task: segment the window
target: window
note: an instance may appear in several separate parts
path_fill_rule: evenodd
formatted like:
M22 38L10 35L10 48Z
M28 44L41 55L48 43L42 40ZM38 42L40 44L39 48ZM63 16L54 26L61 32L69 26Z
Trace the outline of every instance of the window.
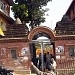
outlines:
M6 4L4 2L3 7L3 11L6 11Z
M0 0L0 9L2 9L5 13L6 9L6 3L3 3L2 0Z
M1 9L3 9L3 3L1 3Z
M68 48L68 53L70 57L74 57L75 55L75 50L74 46Z
M17 53L15 49L11 49L11 58L13 59L17 59Z
M2 5L2 0L0 0L0 10Z

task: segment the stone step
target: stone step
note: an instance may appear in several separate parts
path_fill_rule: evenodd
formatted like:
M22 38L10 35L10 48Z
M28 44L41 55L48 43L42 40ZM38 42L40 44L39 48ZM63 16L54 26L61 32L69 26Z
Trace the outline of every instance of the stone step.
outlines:
M36 74L24 74L27 75L38 75ZM23 75L21 74L13 74L16 75Z
M19 71L14 71L14 75L34 75L38 75L36 74L32 74L34 73L31 74L31 72L32 71L26 70L23 70Z
M26 75L29 74L30 75L31 74L31 70L16 70L15 69L14 74Z

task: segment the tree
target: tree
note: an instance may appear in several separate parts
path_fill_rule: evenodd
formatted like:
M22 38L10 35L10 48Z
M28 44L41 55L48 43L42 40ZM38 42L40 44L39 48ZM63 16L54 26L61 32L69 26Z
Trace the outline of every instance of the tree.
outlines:
M48 9L43 9L42 7L47 5L48 2L52 0L15 0L15 2L11 9L12 9L12 10L14 13L14 17L17 18L18 17L21 21L22 23L26 22L24 23L29 23L29 25L31 28L32 29L36 26L37 26L41 25L39 24L45 22L45 17L44 16L46 11L47 13Z

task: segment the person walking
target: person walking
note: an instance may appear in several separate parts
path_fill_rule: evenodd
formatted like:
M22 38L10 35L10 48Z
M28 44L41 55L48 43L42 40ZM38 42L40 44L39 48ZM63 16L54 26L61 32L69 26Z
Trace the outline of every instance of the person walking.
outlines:
M52 58L51 54L48 53L50 52L47 52L46 57L46 67L48 70L48 71L52 70L50 68L51 58Z
M56 67L57 65L55 60L53 59L55 58L51 58L52 64L51 64L53 72L56 73Z

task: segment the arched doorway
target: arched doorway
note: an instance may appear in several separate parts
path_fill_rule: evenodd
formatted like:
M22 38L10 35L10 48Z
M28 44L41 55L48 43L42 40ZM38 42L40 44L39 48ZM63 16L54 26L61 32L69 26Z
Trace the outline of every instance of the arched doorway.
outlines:
M52 39L50 40L54 40L55 36L55 32L54 34L53 30L48 27L44 26L40 26L35 28L29 33L28 38L31 42L34 38L35 36L36 35L41 34L43 35L41 36L45 36L48 35L46 36ZM45 33L47 35L45 35L41 33Z
M55 37L55 34L54 33L50 28L46 27L42 26L44 27L37 27L35 28L29 33L28 38L30 41L30 51L33 57L35 57L40 54L41 51L42 55L42 59L43 57L43 53L46 52L44 53L48 52L52 54L54 58L55 56L55 50L54 41L53 41ZM43 39L38 39L41 38ZM39 52L38 53L38 51L39 51ZM43 65L43 64L42 63L42 65Z

